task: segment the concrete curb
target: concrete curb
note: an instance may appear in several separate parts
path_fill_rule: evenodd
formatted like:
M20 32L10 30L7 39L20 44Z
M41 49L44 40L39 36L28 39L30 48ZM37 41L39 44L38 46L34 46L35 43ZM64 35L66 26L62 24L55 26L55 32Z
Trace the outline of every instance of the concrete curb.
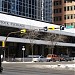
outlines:
M13 63L13 64L18 63L36 63L34 62L2 62L2 63L6 64L10 63L8 64L12 64Z

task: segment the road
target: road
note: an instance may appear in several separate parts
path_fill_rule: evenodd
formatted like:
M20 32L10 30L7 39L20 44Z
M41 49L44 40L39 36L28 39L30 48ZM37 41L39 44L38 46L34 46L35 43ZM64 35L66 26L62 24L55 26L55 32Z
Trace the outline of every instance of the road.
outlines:
M4 69L1 75L75 75L74 71L70 71L70 70L54 70L54 69L50 69L50 68L34 68L34 67L30 67L34 65L34 63L14 63L14 64L13 63L8 63L8 64L2 64ZM42 63L40 64L41 67ZM36 63L35 63L36 64ZM38 64L39 64L39 63ZM46 63L45 63L46 64ZM35 66L36 66L36 65Z
M18 69L11 68L13 69L9 68L11 69L5 69L2 74L3 75L74 75L74 72L72 71L62 71L49 69L41 69L29 68L31 69L26 68L22 69L23 68L20 69L16 68Z

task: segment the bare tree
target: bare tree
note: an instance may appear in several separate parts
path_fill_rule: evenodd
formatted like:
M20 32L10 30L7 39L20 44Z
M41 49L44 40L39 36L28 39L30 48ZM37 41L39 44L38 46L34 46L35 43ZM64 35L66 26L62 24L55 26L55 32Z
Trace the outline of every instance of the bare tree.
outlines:
M29 29L26 34L21 36L24 38L30 39L31 46L32 50L32 56L33 54L33 44L34 46L33 40L36 39L40 40L38 39L43 40L51 41L51 45L49 46L48 46L50 50L51 48L53 54L53 50L55 46L57 43L58 42L59 42L63 41L63 43L65 39L68 39L66 38L68 37L57 34L50 33L44 32L33 30L30 31ZM56 42L55 44L53 43Z

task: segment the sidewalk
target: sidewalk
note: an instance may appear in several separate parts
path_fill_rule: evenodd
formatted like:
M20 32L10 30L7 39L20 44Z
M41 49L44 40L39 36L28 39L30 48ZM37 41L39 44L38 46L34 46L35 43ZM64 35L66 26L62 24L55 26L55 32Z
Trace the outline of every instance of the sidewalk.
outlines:
M31 65L26 65L29 67L40 68L41 69L50 68L60 70L71 70L75 71L75 64L63 64L51 65L42 65L40 66L39 64L35 64L33 65L29 66ZM37 63L35 62L5 62L5 61L1 63L6 64L14 64L17 63L15 64L20 63Z

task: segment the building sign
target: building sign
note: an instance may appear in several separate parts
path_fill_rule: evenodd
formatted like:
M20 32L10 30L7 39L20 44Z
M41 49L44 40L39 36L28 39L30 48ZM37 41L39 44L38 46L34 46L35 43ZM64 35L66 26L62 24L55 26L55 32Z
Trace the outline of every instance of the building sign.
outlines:
M0 20L0 26L4 26L16 28L22 29L26 28L24 29L37 29L39 28L34 26L22 24L10 22Z
M0 24L1 26L5 26L17 28L25 28L25 25L21 24L15 23L5 21L1 21L0 19Z

